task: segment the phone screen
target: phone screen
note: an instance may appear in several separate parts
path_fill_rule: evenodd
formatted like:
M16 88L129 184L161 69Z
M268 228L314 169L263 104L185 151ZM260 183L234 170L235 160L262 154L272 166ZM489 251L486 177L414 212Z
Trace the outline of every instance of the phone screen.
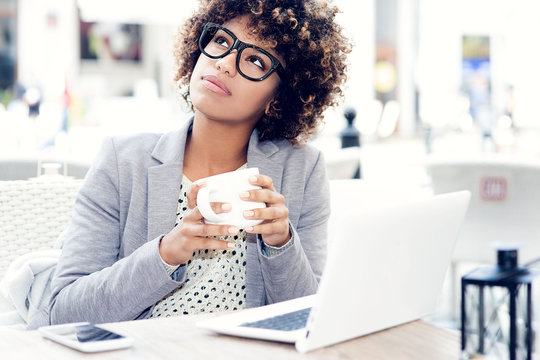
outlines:
M54 326L47 328L47 332L60 336L68 340L82 343L97 342L110 340L123 339L125 337L102 328L89 324L80 324L72 326L66 325Z
M134 341L133 338L124 336L97 326L87 323L75 323L71 324L64 324L41 327L39 330L43 336L66 346L85 352L95 352L113 350L126 348L132 346Z
M80 325L74 327L74 334L77 341L82 342L96 342L108 340L119 339L124 338L123 336L95 326L90 324L86 325Z

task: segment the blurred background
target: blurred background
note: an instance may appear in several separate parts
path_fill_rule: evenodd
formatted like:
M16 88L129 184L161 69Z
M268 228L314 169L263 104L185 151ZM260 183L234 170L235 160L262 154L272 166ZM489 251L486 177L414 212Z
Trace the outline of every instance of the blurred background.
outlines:
M326 116L326 125L314 142L332 156L332 149L339 148L339 134L345 126L344 110L353 108L356 113L353 123L360 133L363 178L385 178L399 176L404 181L428 181L422 171L426 154L475 154L488 152L537 159L539 155L540 107L536 98L540 81L540 49L536 36L540 31L540 23L534 20L540 5L534 0L458 0L450 2L439 0L336 0L343 13L338 17L355 46L350 58L350 75L343 107L329 110ZM187 110L179 99L172 81L172 45L176 28L193 10L197 1L155 0L150 4L141 0L0 0L0 153L2 157L55 157L90 163L104 136L144 131L159 132L177 128Z

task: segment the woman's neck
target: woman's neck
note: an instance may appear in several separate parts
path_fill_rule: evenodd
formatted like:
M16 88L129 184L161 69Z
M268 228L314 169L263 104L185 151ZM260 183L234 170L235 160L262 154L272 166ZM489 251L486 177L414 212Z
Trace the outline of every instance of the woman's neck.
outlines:
M247 162L247 152L248 144L253 128L244 124L228 124L209 120L196 114L191 133L188 136L185 150L183 171L190 180L194 181L201 178L237 169Z

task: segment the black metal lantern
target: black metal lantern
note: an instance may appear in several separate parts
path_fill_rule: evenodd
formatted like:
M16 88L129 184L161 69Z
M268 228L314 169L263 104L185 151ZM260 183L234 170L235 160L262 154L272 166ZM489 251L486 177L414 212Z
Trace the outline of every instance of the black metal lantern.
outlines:
M461 284L461 347L463 359L482 358L493 358L514 360L523 359L532 360L534 337L532 317L532 281L540 275L540 269L518 266L518 251L514 248L497 250L497 265L481 267L462 277Z

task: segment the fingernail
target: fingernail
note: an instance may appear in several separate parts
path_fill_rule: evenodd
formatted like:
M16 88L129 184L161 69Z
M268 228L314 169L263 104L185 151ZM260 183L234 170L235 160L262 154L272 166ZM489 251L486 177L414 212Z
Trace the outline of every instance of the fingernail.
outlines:
M230 226L228 229L228 231L230 234L234 234L238 233L239 229L235 226Z
M227 247L230 248L234 248L235 246L235 244L231 242L229 242L228 244L227 242Z
M253 231L253 227L251 225L250 227L246 227L245 230L246 231L251 232L249 231Z
M248 210L246 211L244 211L244 216L246 217L250 217L254 216L254 211Z
M250 192L242 192L239 194L240 198L245 199L249 199L250 194L248 193Z
M227 211L232 209L232 205L227 203L223 204L222 203L221 208L222 210Z
M199 180L195 182L195 185L199 186L203 186L206 185L206 181L204 180Z
M257 177L255 176L251 176L250 178L249 176L249 180L252 184L253 183L257 182Z

